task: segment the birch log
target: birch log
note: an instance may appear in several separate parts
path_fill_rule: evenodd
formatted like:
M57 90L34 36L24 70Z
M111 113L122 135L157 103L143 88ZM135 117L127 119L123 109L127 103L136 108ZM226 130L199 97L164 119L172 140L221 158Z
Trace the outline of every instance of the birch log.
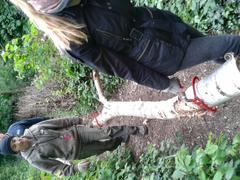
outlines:
M189 87L185 92L185 98L180 98L177 96L164 101L135 101L131 102L125 101L107 101L102 92L98 77L95 73L94 80L97 90L99 96L99 100L103 103L103 108L102 112L95 117L93 121L93 125L106 124L108 120L114 117L119 116L132 116L145 118L166 120L186 116L193 115L203 110L198 106L191 101L194 99L193 86ZM226 56L227 61L218 69L210 75L202 79L195 84L196 93L197 97L201 99L204 103L210 107L216 106L221 104L231 99L240 95L240 57L236 57L231 53L227 53Z

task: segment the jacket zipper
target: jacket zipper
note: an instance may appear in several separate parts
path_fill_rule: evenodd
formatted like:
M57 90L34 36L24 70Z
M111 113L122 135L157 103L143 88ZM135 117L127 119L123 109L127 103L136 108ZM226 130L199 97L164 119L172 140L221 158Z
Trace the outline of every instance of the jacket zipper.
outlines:
M144 49L140 55L137 59L137 61L139 61L145 53L149 45L150 41L151 40L148 40Z
M32 148L30 153L27 155L26 159L28 159L32 153L36 146L41 144L44 143L54 140L62 136L55 136L55 137L49 140L46 140L41 142L37 142L33 144L32 144L31 148ZM35 135L34 135L30 129L28 129L30 133L35 140L35 141L39 141L38 140Z
M98 29L95 30L102 33L106 36L112 37L111 36L120 40L128 41L132 41L131 40L130 38L127 38L120 36L117 35L109 32Z

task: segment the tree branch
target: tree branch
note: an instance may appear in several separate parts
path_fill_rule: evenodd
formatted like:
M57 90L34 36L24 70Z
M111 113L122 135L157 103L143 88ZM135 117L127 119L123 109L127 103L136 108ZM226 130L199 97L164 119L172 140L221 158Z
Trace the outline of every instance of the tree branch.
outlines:
M102 88L101 83L100 77L98 72L94 70L93 71L93 80L98 94L99 100L101 103L105 104L107 103L107 99L104 97Z

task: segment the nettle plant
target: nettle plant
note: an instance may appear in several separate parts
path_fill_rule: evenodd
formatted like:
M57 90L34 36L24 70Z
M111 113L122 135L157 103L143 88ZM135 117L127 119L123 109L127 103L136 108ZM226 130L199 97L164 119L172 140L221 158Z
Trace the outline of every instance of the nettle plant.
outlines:
M28 22L25 17L21 16L21 15L17 9L6 0L1 0L0 3L0 28L1 26L0 33L0 45L2 46L0 49L10 40L14 38L19 37L24 33L28 32Z
M192 25L201 31L210 34L215 33L213 34L220 33L228 33L234 31L239 31L239 15L240 3L235 0L229 0L225 1L219 0L165 0L134 0L136 6L145 5L153 7L153 6L162 9L169 10L174 13L178 15L186 22Z
M173 174L173 179L187 179L192 180L196 179L205 180L209 179L218 180L224 179L228 180L233 179L239 179L240 177L240 135L235 136L232 142L233 143L229 143L226 137L221 135L213 142L211 134L205 148L197 148L190 154L186 147L182 147L177 153L175 159L175 170Z

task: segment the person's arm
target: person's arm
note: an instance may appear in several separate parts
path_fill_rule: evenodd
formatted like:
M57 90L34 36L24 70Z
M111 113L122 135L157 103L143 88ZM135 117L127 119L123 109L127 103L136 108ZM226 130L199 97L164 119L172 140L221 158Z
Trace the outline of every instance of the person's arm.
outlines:
M24 130L30 127L35 124L50 118L46 117L34 117L36 118L25 119L18 121L12 124L8 129L7 134L15 136L21 136L24 132Z
M94 45L89 42L84 45L81 48L77 47L72 47L72 51L68 52L74 58L91 67L92 68L104 73L106 73L110 75L114 75L120 77L124 79L131 80L143 85L157 89L166 89L169 85L169 79L165 76L137 62L137 61L112 50Z
M49 173L53 174L57 176L71 176L81 171L81 169L79 169L78 164L74 165L72 164L66 164L62 162L55 159L51 159L42 157L37 158L35 157L33 161L29 160L28 162L33 166L36 168L46 172Z
M44 128L55 129L60 129L73 126L76 125L83 124L83 120L81 118L77 117L73 118L59 118L51 119L37 123L36 126L40 126ZM33 126L31 127L35 127L35 125Z

